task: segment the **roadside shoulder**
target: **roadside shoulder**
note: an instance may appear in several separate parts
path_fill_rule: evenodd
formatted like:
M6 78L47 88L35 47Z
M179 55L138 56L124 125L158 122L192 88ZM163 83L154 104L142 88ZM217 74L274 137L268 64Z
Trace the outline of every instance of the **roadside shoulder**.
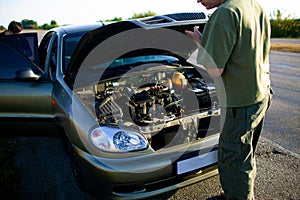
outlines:
M256 153L257 171L257 176L255 182L255 193L256 199L290 199L294 200L299 199L300 195L300 156L276 144L265 138L261 137L259 141L258 149Z

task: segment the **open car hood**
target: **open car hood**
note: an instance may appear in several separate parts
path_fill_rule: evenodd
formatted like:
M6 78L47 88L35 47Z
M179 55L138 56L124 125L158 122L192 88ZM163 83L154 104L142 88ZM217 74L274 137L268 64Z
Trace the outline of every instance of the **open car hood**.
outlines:
M195 25L200 25L204 26L206 19L195 20L173 21L156 25L150 25L141 20L132 20L112 23L91 31L87 33L82 37L73 54L69 65L65 75L67 83L72 85L80 68L96 66L102 63L110 62L120 58L127 58L145 55L168 55L185 60L197 49L196 43L184 34L184 30L188 29L192 30Z

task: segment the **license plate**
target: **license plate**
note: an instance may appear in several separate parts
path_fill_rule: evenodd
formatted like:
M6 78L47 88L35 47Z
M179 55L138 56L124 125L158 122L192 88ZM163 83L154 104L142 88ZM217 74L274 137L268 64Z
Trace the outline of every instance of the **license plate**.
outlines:
M216 150L205 154L199 155L195 157L190 158L183 160L177 162L177 175L183 174L189 172L208 166L217 162L218 156L218 151Z

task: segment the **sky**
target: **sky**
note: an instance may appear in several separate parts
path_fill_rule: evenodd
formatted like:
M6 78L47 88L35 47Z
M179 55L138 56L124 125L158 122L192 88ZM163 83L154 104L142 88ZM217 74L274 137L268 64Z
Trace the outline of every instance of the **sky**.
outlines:
M71 24L93 23L100 20L112 19L116 17L122 17L122 19L127 19L131 17L136 13L144 13L148 11L154 12L157 14L166 14L180 12L202 12L210 13L213 11L208 11L200 4L198 4L196 0L0 0L0 24L6 28L11 20L19 21L26 19L37 21L37 25L50 24L51 20L55 20L58 25ZM294 17L300 18L300 10L298 4L299 0L257 0L265 9L269 15L276 10L280 10L285 15L290 15Z

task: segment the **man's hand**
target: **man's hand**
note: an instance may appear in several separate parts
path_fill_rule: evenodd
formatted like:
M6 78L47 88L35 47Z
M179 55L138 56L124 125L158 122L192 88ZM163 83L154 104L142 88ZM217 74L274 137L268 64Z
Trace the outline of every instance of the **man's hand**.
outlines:
M202 35L199 30L198 28L200 27L196 26L195 26L193 30L194 31L185 30L185 34L190 38L194 40L199 46L200 44ZM214 79L222 75L222 74L224 70L223 68L218 68L214 67L204 66L210 76Z
M185 34L190 38L197 42L199 44L200 44L201 38L202 35L198 29L200 27L196 26L195 26L193 30L194 31L185 30Z

